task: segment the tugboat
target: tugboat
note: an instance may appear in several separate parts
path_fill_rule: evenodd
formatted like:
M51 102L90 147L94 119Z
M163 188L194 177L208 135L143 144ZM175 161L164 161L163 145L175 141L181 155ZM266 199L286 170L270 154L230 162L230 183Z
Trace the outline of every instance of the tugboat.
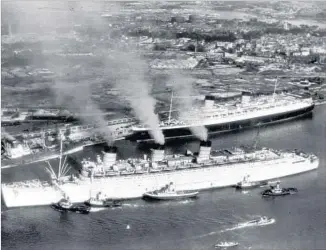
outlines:
M161 200L175 200L189 198L196 198L199 192L187 191L176 191L174 187L173 186L173 182L171 182L161 189L150 192L145 193L143 196L144 199Z
M97 192L96 198L91 198L85 202L85 204L91 207L118 207L122 206L122 203L120 201L114 200L106 199L105 195L103 195L100 191L98 194Z
M263 197L270 197L283 196L297 193L299 191L295 188L282 188L280 187L280 183L278 182L275 187L271 186L271 188L263 191L262 194Z
M226 248L238 246L240 244L237 242L220 242L216 244L215 245L216 249L217 247L222 248Z
M243 180L235 185L235 188L239 190L248 189L254 188L266 185L269 183L265 182L255 182L249 181L249 177L251 176L248 175L244 177Z
M90 207L83 205L75 205L71 203L69 197L68 197L61 199L59 202L51 204L51 207L56 210L60 212L72 212L84 214L88 214L90 211Z

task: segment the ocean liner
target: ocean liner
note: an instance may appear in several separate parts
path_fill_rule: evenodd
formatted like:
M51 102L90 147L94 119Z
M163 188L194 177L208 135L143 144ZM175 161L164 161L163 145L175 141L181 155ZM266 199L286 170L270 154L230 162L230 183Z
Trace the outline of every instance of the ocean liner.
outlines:
M315 104L311 97L302 97L284 93L280 94L253 96L247 92L243 92L240 101L232 101L221 104L216 103L213 96L206 96L204 105L199 108L187 111L189 115L185 118L181 119L172 118L171 112L172 108L172 102L173 94L171 98L170 109L168 118L161 120L160 127L162 130L165 138L173 138L187 136L191 135L191 127L205 126L209 132L224 132L266 124L284 121L306 115L314 109ZM151 140L149 133L149 127L140 124L132 128L133 134L127 139L139 141Z
M122 199L141 198L145 193L162 188L173 181L178 190L191 191L231 186L236 184L249 174L252 181L262 181L297 174L318 168L319 160L317 156L296 150L283 151L266 148L244 147L211 151L211 141L200 143L199 152L195 154L189 151L183 155L166 155L164 149L159 146L152 149L150 157L121 160L117 160L117 147L105 147L102 156L98 155L96 161L81 160L78 174L69 176L61 175L62 171L55 175L53 169L48 170L52 177L52 181L43 183L39 180L2 184L2 197L7 207L19 207L24 206L47 205L60 200L64 197L69 197L73 203L88 201L92 194L101 192L110 199ZM60 157L59 170L66 169L66 165L62 169Z

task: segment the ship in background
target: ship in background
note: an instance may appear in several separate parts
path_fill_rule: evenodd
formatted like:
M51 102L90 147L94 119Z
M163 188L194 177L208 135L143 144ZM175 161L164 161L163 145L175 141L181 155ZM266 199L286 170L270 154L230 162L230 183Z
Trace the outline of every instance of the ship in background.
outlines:
M19 108L1 108L1 126L11 126L18 125L26 123L33 121L57 121L70 122L77 121L77 117L73 116L69 111L65 110L50 108L25 109Z
M2 196L7 208L14 207L48 205L58 201L67 196L75 203L84 202L90 199L92 193L102 193L110 199L124 199L141 198L144 194L161 188L172 182L181 190L190 191L232 186L242 180L244 176L250 175L253 181L264 181L301 173L317 169L319 164L319 158L315 155L302 152L298 150L277 150L268 148L246 147L216 150L212 152L210 140L200 143L199 152L194 154L188 151L184 154L165 155L164 146L158 145L152 149L151 157L133 158L122 160L117 160L117 147L105 147L102 155L98 155L96 161L86 160L79 162L79 173L75 175L65 176L62 172L66 173L65 159L61 168L62 154L60 154L60 160L58 174L54 173L53 169L47 169L51 176L51 181L32 180L28 181L2 184Z
M246 128L253 127L258 125L267 124L284 121L304 116L312 112L315 106L313 99L309 96L301 96L283 93L278 94L274 92L272 95L259 95L255 96L248 92L242 92L241 98L221 103L216 103L214 96L206 96L204 103L201 107L188 111L188 117L181 119L172 117L172 113L173 93L172 93L168 118L162 119L160 124L160 128L163 132L165 138L177 138L191 135L191 128L205 126L210 133L219 132L224 132ZM149 127L140 124L132 128L133 134L127 139L138 141L152 140L149 134Z
M59 156L59 150L60 140L63 140L64 144L64 154L71 154L82 150L86 146L103 143L107 142L96 132L97 124L90 124L86 125L80 124L64 124L63 126L44 129L31 132L25 132L12 136L7 133L1 137L1 152L2 158L1 162L2 168L37 162L60 157ZM135 118L123 117L121 118L107 121L107 126L108 132L113 139L114 140L121 140L132 133L131 128L136 122Z

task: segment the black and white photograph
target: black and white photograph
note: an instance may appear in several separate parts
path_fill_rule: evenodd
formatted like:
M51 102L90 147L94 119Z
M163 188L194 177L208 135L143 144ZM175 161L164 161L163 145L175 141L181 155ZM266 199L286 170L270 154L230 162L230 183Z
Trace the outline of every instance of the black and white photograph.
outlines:
M195 1L21 0L1 0L1 249L6 250L147 250L232 250L326 250L326 1L295 0L215 1L200 0Z

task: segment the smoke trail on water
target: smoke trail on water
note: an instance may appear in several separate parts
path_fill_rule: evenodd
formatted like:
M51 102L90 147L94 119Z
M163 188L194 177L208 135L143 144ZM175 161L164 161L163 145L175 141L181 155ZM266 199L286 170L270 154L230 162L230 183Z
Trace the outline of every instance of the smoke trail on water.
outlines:
M175 102L177 102L180 110L179 113L179 119L184 120L182 121L193 120L199 121L203 118L201 112L196 112L193 108L193 100L191 97L196 93L192 85L193 79L180 73L181 72L173 71L172 70L170 78L173 90L175 95L180 97L176 98ZM202 140L206 141L208 137L207 129L203 126L197 126L193 127L189 127L194 136Z

